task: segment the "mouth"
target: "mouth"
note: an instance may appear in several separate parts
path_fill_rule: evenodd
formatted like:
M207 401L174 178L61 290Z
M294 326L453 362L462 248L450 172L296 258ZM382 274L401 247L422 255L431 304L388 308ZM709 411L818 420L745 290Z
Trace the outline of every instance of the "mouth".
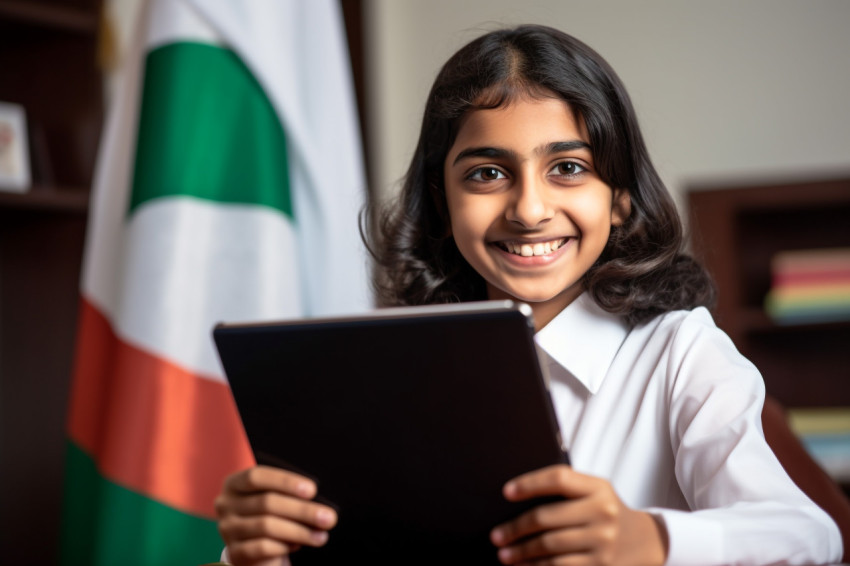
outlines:
M525 242L516 242L504 241L494 242L495 246L510 254L524 257L541 256L545 256L555 252L563 246L569 239L565 237L552 240L531 243Z

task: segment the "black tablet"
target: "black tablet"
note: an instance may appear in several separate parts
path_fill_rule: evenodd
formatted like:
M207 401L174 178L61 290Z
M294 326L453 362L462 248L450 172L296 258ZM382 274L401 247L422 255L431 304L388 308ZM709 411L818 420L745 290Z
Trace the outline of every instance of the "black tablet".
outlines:
M324 548L303 548L292 556L293 565L363 563L371 564L452 563L497 564L496 549L489 541L490 529L537 503L510 503L501 496L504 483L520 474L566 460L552 404L536 352L530 308L522 303L492 301L454 305L385 309L359 316L250 324L219 324L214 330L214 339L257 463L293 470L318 481L320 500L337 508L339 520Z

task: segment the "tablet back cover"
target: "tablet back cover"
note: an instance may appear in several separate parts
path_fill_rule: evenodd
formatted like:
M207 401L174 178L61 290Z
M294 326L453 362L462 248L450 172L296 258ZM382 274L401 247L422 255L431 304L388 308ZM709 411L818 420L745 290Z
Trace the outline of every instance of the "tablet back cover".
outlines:
M292 556L293 565L338 564L361 559L370 564L401 563L499 563L488 535L493 527L537 503L508 503L500 492L505 482L522 473L565 461L553 408L537 359L528 307L508 302L487 302L455 306L388 309L363 317L241 325L218 325L213 336L257 463L290 469L317 480L320 500L338 509L339 524L331 531L328 544L320 549L302 548Z

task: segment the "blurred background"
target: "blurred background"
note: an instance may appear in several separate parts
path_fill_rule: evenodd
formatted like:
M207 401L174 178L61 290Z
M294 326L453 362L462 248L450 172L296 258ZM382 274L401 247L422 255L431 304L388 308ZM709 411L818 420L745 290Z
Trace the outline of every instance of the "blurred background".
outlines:
M367 93L373 186L386 191L403 173L417 137L422 108L433 78L444 61L461 45L484 32L501 26L529 22L551 25L577 37L599 52L620 75L634 101L652 157L666 182L681 204L684 191L695 184L798 179L839 175L850 170L850 113L845 109L850 96L850 37L843 31L850 19L850 6L839 0L820 0L807 4L791 0L717 1L528 1L520 3L507 0L419 1L372 0L364 2Z
M414 149L427 92L442 63L464 43L487 31L520 23L540 23L562 29L593 47L615 68L632 96L651 155L694 236L693 249L709 266L721 290L716 319L764 373L769 392L790 410L795 429L845 492L850 484L850 411L850 210L850 3L843 0L592 1L588 0L338 0L350 56L367 185L371 198L386 198L395 192ZM142 0L0 0L0 100L25 108L31 183L26 191L0 189L0 556L22 563L51 564L58 553L67 419L84 240L89 219L91 185L104 118L115 97L114 74L124 62ZM324 165L333 169L335 156L328 155Z

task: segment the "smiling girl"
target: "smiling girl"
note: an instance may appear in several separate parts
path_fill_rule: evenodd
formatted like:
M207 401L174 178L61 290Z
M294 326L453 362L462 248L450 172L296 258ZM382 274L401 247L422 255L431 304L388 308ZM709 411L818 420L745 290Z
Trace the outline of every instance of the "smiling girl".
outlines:
M559 496L492 530L493 551L504 564L815 564L840 560L841 542L837 526L790 481L765 441L759 424L765 389L759 373L714 324L706 308L713 301L713 288L703 269L683 252L682 226L670 197L651 164L629 98L615 73L594 51L568 35L539 25L492 32L463 47L444 65L429 95L420 138L398 202L382 219L376 254L383 273L377 282L384 304L409 305L506 298L528 303L533 309L542 362L547 366L558 421L573 464L530 471L505 485L504 496L512 500ZM332 510L314 501L316 484L284 470L259 467L229 477L218 503L221 531L234 564L272 564L301 545L324 545L337 518Z

